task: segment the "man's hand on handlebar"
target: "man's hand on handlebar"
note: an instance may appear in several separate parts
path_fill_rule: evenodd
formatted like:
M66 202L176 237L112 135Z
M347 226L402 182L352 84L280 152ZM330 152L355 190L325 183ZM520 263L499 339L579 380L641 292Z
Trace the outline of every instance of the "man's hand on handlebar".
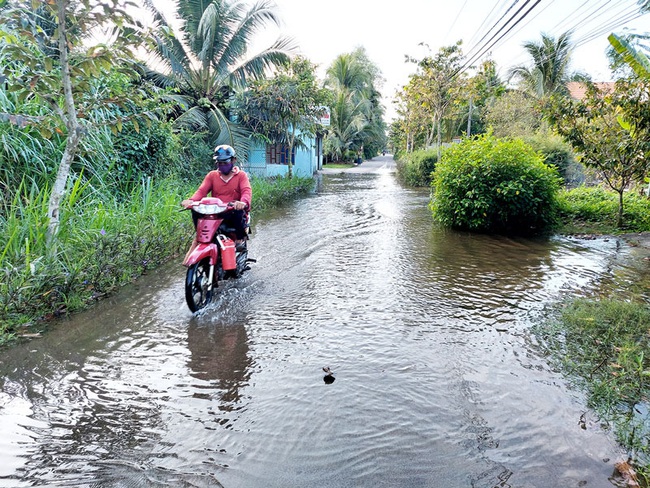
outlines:
M195 204L196 203L192 200L188 199L181 201L181 205L186 209L189 209L193 207Z
M229 203L235 210L244 210L247 208L247 204L243 202L239 201L234 201Z

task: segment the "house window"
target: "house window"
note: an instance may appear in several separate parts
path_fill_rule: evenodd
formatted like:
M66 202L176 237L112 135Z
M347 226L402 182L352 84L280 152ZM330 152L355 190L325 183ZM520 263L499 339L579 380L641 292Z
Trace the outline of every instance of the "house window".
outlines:
M266 158L267 164L288 164L288 158L289 150L288 145L284 144L275 144L271 145L266 145ZM292 152L292 157L291 159L292 163L295 163L295 146Z

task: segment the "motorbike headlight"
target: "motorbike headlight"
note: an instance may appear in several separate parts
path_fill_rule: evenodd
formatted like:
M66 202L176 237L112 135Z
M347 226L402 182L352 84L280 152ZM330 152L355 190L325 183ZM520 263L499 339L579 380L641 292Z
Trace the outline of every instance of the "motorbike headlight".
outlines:
M202 204L194 207L195 211L202 214L217 214L225 211L227 208L226 206L222 206L211 204Z

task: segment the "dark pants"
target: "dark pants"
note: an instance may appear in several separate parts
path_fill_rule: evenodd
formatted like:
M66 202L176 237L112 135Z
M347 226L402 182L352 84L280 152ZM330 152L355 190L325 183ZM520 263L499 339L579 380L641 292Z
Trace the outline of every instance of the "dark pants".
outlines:
M233 210L226 213L222 225L231 228L235 230L236 239L246 239L246 230L248 217L246 212L243 210ZM201 215L193 210L192 211L192 217L195 229L197 225L197 222Z

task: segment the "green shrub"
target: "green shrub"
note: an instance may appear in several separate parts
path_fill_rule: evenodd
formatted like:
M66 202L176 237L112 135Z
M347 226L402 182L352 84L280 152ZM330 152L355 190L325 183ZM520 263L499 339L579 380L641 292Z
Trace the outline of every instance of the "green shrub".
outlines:
M557 169L565 184L569 186L575 186L584 182L585 178L582 165L576 161L572 147L557 135L538 133L536 135L524 138L525 142L542 155L546 164Z
M427 150L417 150L407 155L402 159L398 160L396 165L398 178L405 184L412 187L425 187L431 185L432 174L435 169L437 161L437 150L433 149Z
M174 150L177 139L172 132L171 123L154 121L149 125L142 124L135 127L132 122L126 123L121 131L113 137L113 146L115 150L112 156L110 171L118 181L119 188L128 191L144 177L166 178L177 166L177 159L178 149Z
M446 226L474 231L513 234L535 234L551 230L556 223L557 205L557 194L560 184L556 170L544 164L541 157L528 145L521 140L498 139L487 133L475 139L467 139L446 149L436 167L432 184L434 191L431 207L434 218Z

